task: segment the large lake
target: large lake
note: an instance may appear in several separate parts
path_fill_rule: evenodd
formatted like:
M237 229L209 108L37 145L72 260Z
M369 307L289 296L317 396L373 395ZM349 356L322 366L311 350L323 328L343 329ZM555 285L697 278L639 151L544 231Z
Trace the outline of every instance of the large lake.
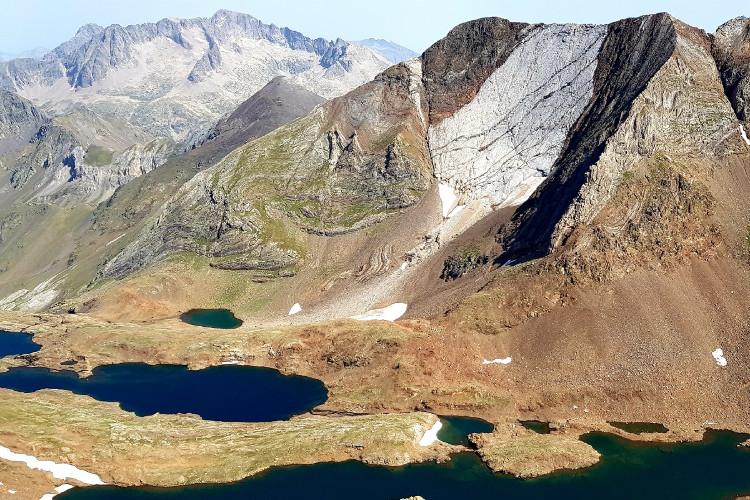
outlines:
M73 371L53 372L46 368L17 367L0 374L0 387L23 392L31 392L43 389L61 389L92 397L101 401L118 402L123 409L142 416L155 414L195 413L205 419L221 421L252 422L280 420L306 412L327 400L327 391L322 381L300 376L286 376L275 370L267 368L226 365L191 371L180 365L149 365L138 362L97 367L89 378L81 378Z
M722 431L707 431L704 441L696 443L662 444L632 442L609 434L595 433L585 436L584 440L599 450L603 457L598 465L581 471L563 472L534 480L522 480L492 472L484 466L474 453L461 453L445 464L426 463L394 468L365 465L355 461L277 468L237 483L176 488L127 488L101 487L73 489L57 498L67 500L109 500L286 499L296 498L333 500L340 499L376 500L397 499L419 494L428 500L481 499L667 499L731 499L750 491L750 450L736 446L748 436Z

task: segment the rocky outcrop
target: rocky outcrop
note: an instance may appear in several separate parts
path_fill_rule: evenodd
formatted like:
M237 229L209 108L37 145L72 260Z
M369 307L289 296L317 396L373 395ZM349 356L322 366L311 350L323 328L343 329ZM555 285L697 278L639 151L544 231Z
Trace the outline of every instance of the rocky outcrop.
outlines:
M429 130L430 144L436 177L442 182L452 185L464 201L481 200L488 205L500 205L534 178L541 179L548 175L563 147L569 132L591 99L599 50L606 34L605 26L551 25L527 28L522 39L513 49L502 64L486 79L470 102L454 113L431 125Z
M511 22L500 18L484 18L459 25L450 31L447 36L428 48L422 56L424 89L429 105L430 124L435 124L454 113L472 100L488 77L505 62L517 45L526 36L528 24Z
M262 272L260 279L285 276L294 272L306 253L302 231L324 234L334 234L356 230L381 220L398 209L415 204L430 186L431 170L420 103L412 97L420 91L419 67L402 64L391 68L369 83L347 95L320 106L312 113L236 150L217 165L199 173L175 194L141 236L104 267L103 276L118 277L143 267L166 255L187 251L210 257L211 266Z
M82 146L72 134L64 128L50 123L41 127L31 141L31 151L20 157L11 171L9 179L10 185L15 189L22 189L36 173L40 172L57 170L58 184L66 182L75 176L76 164L84 154Z
M6 154L17 149L30 140L43 124L47 122L48 118L30 102L9 91L0 90L0 155Z
M743 17L738 17L720 26L714 36L714 54L727 95L739 119L745 122L746 129L750 122L750 19Z
M634 101L673 53L676 42L676 33L671 17L665 14L620 21L610 25L599 55L594 80L594 89L592 98L565 140L565 148L552 167L553 172L532 197L516 214L513 221L501 235L506 250L502 260L528 258L546 254L553 246L552 237L558 224L573 203L588 178L588 172L603 153L607 141L628 117Z

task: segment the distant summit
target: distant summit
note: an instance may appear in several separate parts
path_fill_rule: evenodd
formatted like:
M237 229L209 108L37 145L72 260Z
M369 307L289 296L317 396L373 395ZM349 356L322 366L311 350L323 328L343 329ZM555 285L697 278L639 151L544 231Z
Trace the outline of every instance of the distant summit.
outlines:
M277 76L286 76L294 83L324 98L339 96L368 81L393 63L377 50L340 39L311 38L289 28L266 24L251 15L220 9L212 17L187 19L163 19L157 22L125 26L115 24L105 27L94 24L83 25L73 37L39 59L15 59L6 63L0 74L0 86L30 100L52 115L60 115L82 106L109 120L126 119L127 123L150 135L185 143L209 129L218 120Z
M418 54L410 49L390 41L382 39L370 38L354 42L363 45L375 51L389 61L394 64L417 57Z

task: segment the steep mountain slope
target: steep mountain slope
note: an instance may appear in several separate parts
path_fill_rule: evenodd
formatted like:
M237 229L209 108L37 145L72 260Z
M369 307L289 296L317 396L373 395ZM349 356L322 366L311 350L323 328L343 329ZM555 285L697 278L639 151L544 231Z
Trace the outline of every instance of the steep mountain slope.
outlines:
M392 68L345 98L331 101L307 116L235 151L219 164L198 174L173 197L149 230L106 267L104 275L119 276L144 266L169 253L188 251L216 258L211 264L221 268L290 275L305 251L298 245L295 227L311 232L330 235L348 232L373 224L392 211L413 205L429 185L429 162L421 116L412 99L413 84L418 85L407 65Z
M460 25L416 60L393 67L366 85L328 103L308 116L242 148L185 184L120 254L107 263L98 279L116 298L120 292L139 296L153 277L172 274L188 261L217 284L192 299L210 305L228 288L245 290L240 308L278 321L303 292L307 302L299 320L348 316L394 302L407 302L413 313L440 312L481 287L500 269L488 269L483 277L447 284L440 277L456 278L494 257L497 264L516 263L542 256L565 246L571 234L595 220L638 164L699 157L710 163L742 152L745 145L730 101L726 96L714 57L715 38L685 25L664 13L602 25L529 25L490 17ZM178 280L156 294L164 313L189 306L191 295ZM616 246L616 232L578 238L578 244ZM593 277L612 264L593 251L590 263L577 262ZM681 186L692 181L678 168L659 180ZM677 239L676 229L692 225L688 217L661 236ZM657 242L653 239L638 242L645 254ZM508 224L506 208L523 204ZM702 244L711 239L706 235L693 235ZM497 247L492 232L499 230Z
M0 90L0 154L5 155L19 148L32 137L47 119L42 112L26 100L8 91Z
M0 85L14 90L51 113L61 114L78 105L84 105L105 119L118 118L154 136L185 142L205 130L276 76L285 75L314 93L327 97L338 95L370 79L390 64L385 58L364 46L337 40L312 39L292 30L264 24L251 16L222 10L209 18L183 19L164 19L158 22L123 27L118 25L106 27L88 25L80 29L76 36L39 60L25 59L11 61L4 66L0 79Z
M308 112L323 99L284 79L275 79L216 126L209 141L183 154L174 156L160 168L140 172L141 176L131 178L129 183L121 185L110 199L95 208L90 205L40 202L39 198L25 198L20 195L35 191L6 189L3 208L0 212L0 272L1 280L0 295L22 290L26 291L8 301L3 301L1 308L25 307L36 294L29 291L41 284L48 294L45 300L32 307L42 307L61 294L76 294L91 281L101 261L128 242L127 232L141 227L149 215L166 201L174 191L201 169L213 164L240 145ZM76 183L76 179L70 179L63 185L70 191ZM72 121L71 126L81 127L84 122ZM134 146L118 157L123 158ZM36 182L29 182L30 187L36 186Z
M390 41L382 39L369 38L355 42L358 44L363 45L375 51L385 58L385 59L394 64L400 63L418 56L418 54L410 49Z

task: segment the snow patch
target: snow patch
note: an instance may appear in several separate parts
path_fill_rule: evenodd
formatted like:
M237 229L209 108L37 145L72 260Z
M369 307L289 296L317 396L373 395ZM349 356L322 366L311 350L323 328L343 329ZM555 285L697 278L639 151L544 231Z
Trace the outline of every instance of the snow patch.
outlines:
M456 208L458 199L456 194L453 188L449 184L443 183L438 183L438 190L442 205L442 213L444 218L448 218L454 208Z
M744 125L741 124L740 127L740 132L743 139L747 145L750 145L750 139L747 134L746 129L745 131Z
M491 360L483 359L482 364L483 365L499 364L504 365L509 365L512 361L512 357L508 356L510 357L502 358L498 358Z
M424 447L432 445L436 441L438 440L437 435L443 424L440 420L437 420L431 428L425 432L419 442L419 445Z
M370 321L375 320L390 321L392 322L404 315L408 307L407 303L395 303L384 308L370 310L365 313L360 315L352 316L350 319L361 321Z
M723 367L727 366L727 360L724 356L724 352L721 348L717 348L711 353L715 361L718 366Z
M302 308L300 304L299 303L295 303L290 309L288 313L289 316L297 314L302 311Z
M0 459L16 462L24 462L30 469L51 472L54 478L63 480L68 479L74 479L82 483L90 485L100 485L105 484L98 475L84 471L70 464L58 464L52 461L40 460L32 456L13 452L9 449L0 445Z

